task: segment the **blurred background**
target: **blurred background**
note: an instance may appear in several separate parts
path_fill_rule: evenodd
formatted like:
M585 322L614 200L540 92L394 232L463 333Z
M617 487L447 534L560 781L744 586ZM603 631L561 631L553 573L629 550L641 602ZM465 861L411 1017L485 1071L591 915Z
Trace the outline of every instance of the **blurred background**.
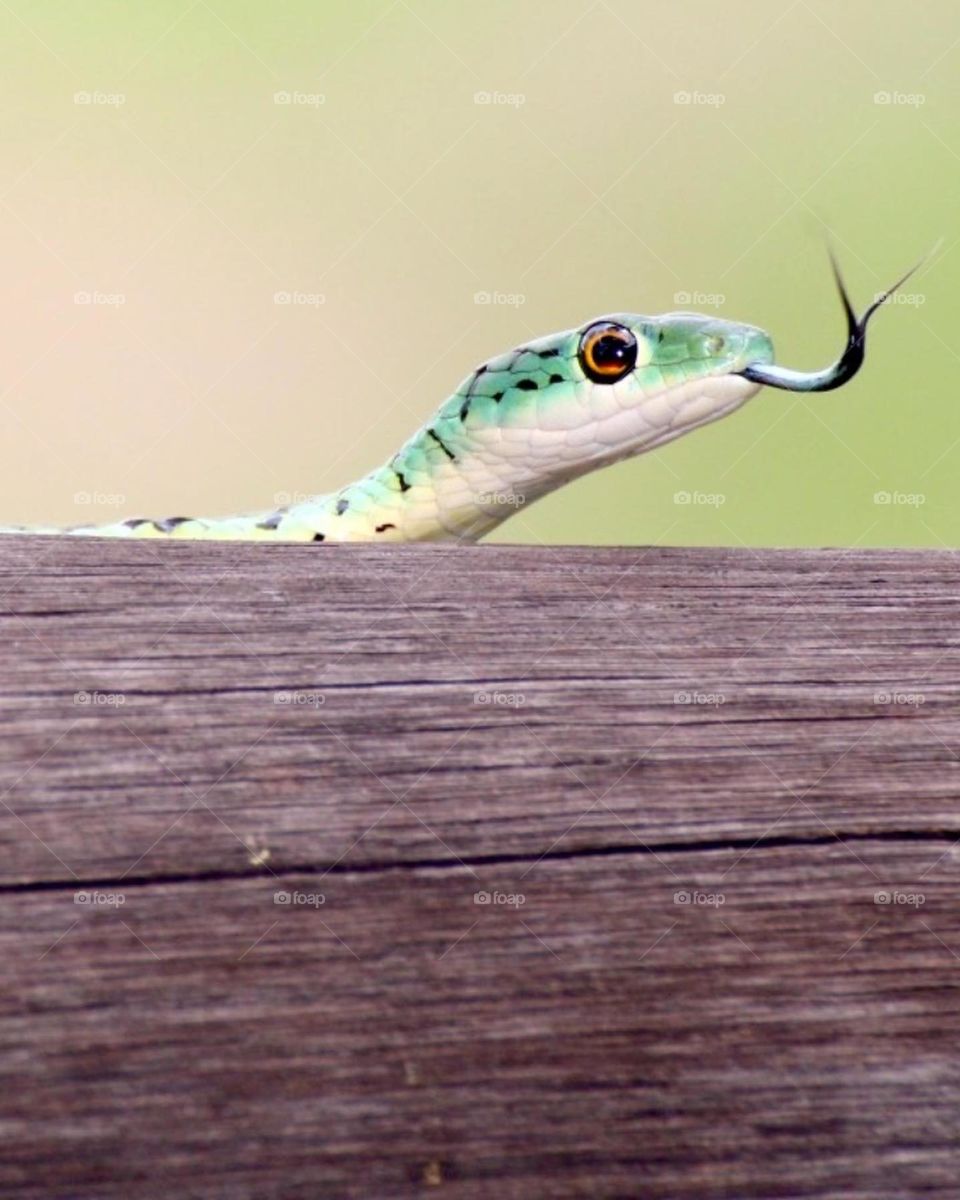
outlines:
M148 5L7 0L0 8L3 117L0 252L4 273L0 400L3 428L0 518L5 521L77 523L137 515L228 514L339 486L385 460L478 362L525 340L610 311L701 310L769 329L784 366L820 368L840 352L844 327L823 248L830 228L858 308L943 237L942 246L904 297L875 318L866 369L843 391L805 398L767 390L737 415L646 456L581 480L512 518L493 539L526 542L793 545L957 545L960 540L960 406L957 401L960 154L960 14L952 0L926 0L921 14L898 0L797 1L487 0L481 5L435 0L275 0L154 0Z

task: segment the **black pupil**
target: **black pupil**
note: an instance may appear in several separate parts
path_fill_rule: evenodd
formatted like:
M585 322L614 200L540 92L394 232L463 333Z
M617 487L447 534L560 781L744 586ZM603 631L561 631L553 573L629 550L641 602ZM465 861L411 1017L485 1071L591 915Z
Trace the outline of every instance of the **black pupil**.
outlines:
M597 366L619 365L627 360L628 346L625 340L620 336L613 334L605 334L596 341L592 350L593 357Z

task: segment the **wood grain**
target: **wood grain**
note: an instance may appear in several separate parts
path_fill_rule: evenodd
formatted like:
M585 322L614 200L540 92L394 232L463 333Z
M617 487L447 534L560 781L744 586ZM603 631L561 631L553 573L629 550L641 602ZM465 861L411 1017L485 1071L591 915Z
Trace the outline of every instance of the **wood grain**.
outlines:
M0 1010L0 1196L31 1197L489 1197L954 1197L959 1165L960 632L954 555L928 552L202 545L22 538L0 543L0 888L3 898Z

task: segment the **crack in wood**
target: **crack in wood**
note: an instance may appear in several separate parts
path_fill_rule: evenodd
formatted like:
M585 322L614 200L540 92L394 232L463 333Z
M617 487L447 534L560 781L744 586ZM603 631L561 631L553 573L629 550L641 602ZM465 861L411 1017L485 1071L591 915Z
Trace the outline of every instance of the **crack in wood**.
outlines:
M621 843L549 851L541 855L499 853L466 855L455 858L415 858L407 860L366 860L350 864L336 861L329 864L280 862L266 871L258 868L123 876L106 875L93 878L37 880L0 883L0 894L56 893L90 889L141 889L171 885L261 880L282 882L292 877L314 877L388 874L400 872L456 872L503 866L530 867L591 859L716 854L746 851L761 853L768 850L813 848L853 843L862 844L901 843L956 844L960 829L937 830L913 830L841 831L808 836L792 835L716 838L692 841Z

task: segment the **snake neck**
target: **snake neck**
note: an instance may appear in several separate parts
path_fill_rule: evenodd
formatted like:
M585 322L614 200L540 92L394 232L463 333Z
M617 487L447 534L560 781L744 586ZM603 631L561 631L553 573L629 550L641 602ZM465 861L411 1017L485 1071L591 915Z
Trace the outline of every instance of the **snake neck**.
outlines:
M461 540L469 543L484 536L549 487L512 468L510 457L483 447L483 438L443 419L443 409L432 422L423 427L382 467L324 500L327 539L336 541L377 540L404 541Z
M612 388L598 388L582 393L566 406L555 400L552 408L537 409L531 402L506 405L486 397L488 412L480 408L474 395L459 390L384 466L324 500L323 529L326 541L378 540L405 541L455 540L476 541L532 502L584 474L657 447L736 408L759 389L755 384L728 374L708 379L690 379L669 388L651 389L646 404L622 406Z

